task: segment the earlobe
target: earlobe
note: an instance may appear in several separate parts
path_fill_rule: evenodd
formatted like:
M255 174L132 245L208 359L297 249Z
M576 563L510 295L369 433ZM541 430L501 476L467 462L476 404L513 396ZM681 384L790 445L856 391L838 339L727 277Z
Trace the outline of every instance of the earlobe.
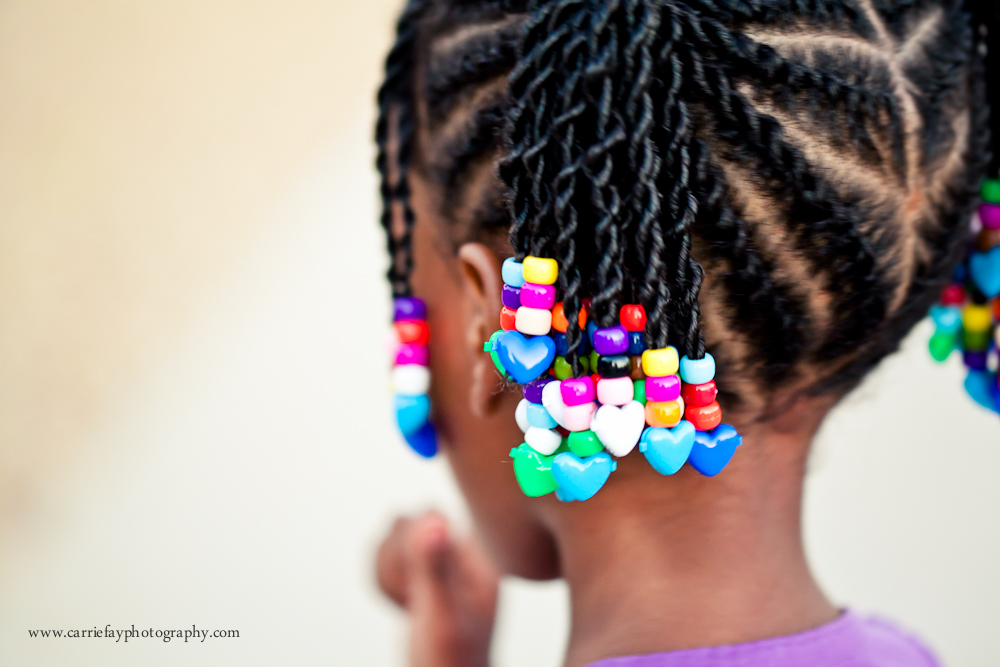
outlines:
M465 337L470 358L472 362L469 398L471 412L478 417L486 417L493 413L499 405L499 391L502 386L502 379L496 371L489 354L483 350L483 344L495 330L499 315L501 286L500 263L495 254L486 246L480 243L465 243L458 249L458 257L461 263L464 296L466 303Z

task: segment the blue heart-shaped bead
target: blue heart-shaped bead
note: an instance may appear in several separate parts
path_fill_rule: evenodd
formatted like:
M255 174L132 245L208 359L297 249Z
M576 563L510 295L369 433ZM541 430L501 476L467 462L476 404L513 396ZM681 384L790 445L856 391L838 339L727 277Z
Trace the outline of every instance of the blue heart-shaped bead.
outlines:
M436 431L432 423L428 420L422 427L412 434L404 436L406 441L416 453L426 458L431 458L437 453L438 447Z
M715 476L726 466L731 459L736 449L742 442L742 438L733 426L726 424L721 424L710 432L698 431L695 435L695 442L688 460L697 471L706 476Z
M406 396L396 394L394 404L398 426L405 437L415 433L423 427L428 421L430 410L430 401L427 395Z
M568 452L564 452L555 456L552 463L552 473L558 485L557 492L558 498L565 502L576 500L587 500L603 487L610 475L616 469L617 464L607 452L602 452L583 458Z
M546 335L529 338L517 331L512 330L502 333L497 339L497 352L502 365L518 384L526 384L536 379L548 370L555 357L555 344L551 337Z
M974 252L970 259L969 269L973 280L986 297L991 298L1000 295L1000 245L986 252Z
M677 472L687 460L695 443L695 428L689 421L683 420L675 428L660 428L652 427L645 429L640 439L639 448L651 466L659 473L665 475L671 475Z
M998 405L996 395L997 375L988 371L980 370L971 370L968 374L964 383L965 390L974 401L980 405L988 409L1000 412L1000 405Z
M956 333L962 328L961 313L958 308L936 305L930 309L929 314L936 327L936 331L944 333Z

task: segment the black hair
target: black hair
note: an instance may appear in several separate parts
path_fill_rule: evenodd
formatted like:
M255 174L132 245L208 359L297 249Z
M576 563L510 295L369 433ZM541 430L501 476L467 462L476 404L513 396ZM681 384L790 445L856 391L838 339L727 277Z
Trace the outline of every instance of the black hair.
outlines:
M511 243L518 259L532 253L560 261L559 285L569 322L567 358L579 374L583 336L576 318L586 296L599 327L612 325L624 303L642 303L647 312L646 344L653 348L672 344L694 359L703 356L707 342L720 361L720 371L752 378L755 390L797 382L807 367L810 391L847 391L890 351L931 306L965 249L971 208L989 157L983 59L1000 59L1000 49L986 50L987 40L998 37L996 2L964 8L946 0L511 0L411 0L400 20L379 100L378 144L394 294L406 294L413 218L406 185L418 123L441 128L455 107L472 99L467 94L508 72L502 96L493 98L452 136L442 167L426 164L432 181L445 186L445 204L457 197L471 164L497 160ZM459 46L434 53L433 44L468 31ZM390 230L392 205L402 206L402 230Z

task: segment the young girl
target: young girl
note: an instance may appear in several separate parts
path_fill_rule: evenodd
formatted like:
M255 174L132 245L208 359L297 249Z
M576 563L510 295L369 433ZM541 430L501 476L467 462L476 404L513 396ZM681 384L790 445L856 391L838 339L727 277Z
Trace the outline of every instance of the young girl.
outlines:
M478 542L453 538L438 514L398 522L378 553L378 577L383 590L411 614L411 665L486 665L500 573L567 581L573 604L566 665L925 666L938 664L926 648L897 629L835 608L818 588L804 557L799 521L804 469L811 441L827 412L890 352L935 302L966 249L972 208L986 169L989 136L982 61L993 11L940 0L413 0L404 9L381 91L378 136L394 295L397 309L406 354L429 354L433 410L429 425L409 416L427 408L426 373L410 368L396 376L401 424L415 450L446 455L475 518ZM560 455L568 473L603 464L603 489L575 487L556 471ZM623 444L609 421L634 401L646 420ZM674 443L687 438L688 466L654 458L656 433ZM556 386L580 387L589 402L575 407L561 388L553 405L543 382L554 375ZM624 330L629 350L602 351L597 338ZM650 378L685 386L683 397L657 402L645 393L672 390ZM583 429L569 423L573 407L587 408ZM669 404L679 411L672 418L649 407ZM507 337L493 335L503 310ZM629 395L617 404L604 386Z

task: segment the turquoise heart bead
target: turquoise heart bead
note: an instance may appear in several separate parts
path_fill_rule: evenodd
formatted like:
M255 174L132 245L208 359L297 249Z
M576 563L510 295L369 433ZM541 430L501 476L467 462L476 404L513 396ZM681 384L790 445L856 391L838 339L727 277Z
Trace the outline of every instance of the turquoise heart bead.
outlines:
M555 357L555 344L550 336L537 336L529 338L517 331L504 331L497 339L497 353L504 368L518 384L526 384L539 377L548 370Z
M682 357L679 364L679 371L682 379L685 383L696 385L704 384L714 379L716 371L716 362L711 354L706 353L702 359L693 360L686 356Z
M639 449L653 468L662 475L671 475L677 472L688 459L695 443L696 432L694 427L689 421L683 420L675 428L660 428L652 427L645 429L639 443Z
M597 493L604 485L612 472L617 468L617 464L607 452L601 452L589 457L583 458L568 452L564 452L556 455L552 462L552 474L558 486L557 495L562 501L581 500L587 500Z
M414 396L396 395L394 403L398 427L405 437L413 434L423 427L428 421L430 410L430 401L427 395L418 395Z
M715 476L729 463L737 447L742 444L742 438L733 426L726 424L721 424L710 432L697 431L695 435L695 443L687 461L699 472L706 476Z
M985 253L979 252L972 253L969 263L970 273L975 283L987 298L992 298L1000 295L1000 245Z

